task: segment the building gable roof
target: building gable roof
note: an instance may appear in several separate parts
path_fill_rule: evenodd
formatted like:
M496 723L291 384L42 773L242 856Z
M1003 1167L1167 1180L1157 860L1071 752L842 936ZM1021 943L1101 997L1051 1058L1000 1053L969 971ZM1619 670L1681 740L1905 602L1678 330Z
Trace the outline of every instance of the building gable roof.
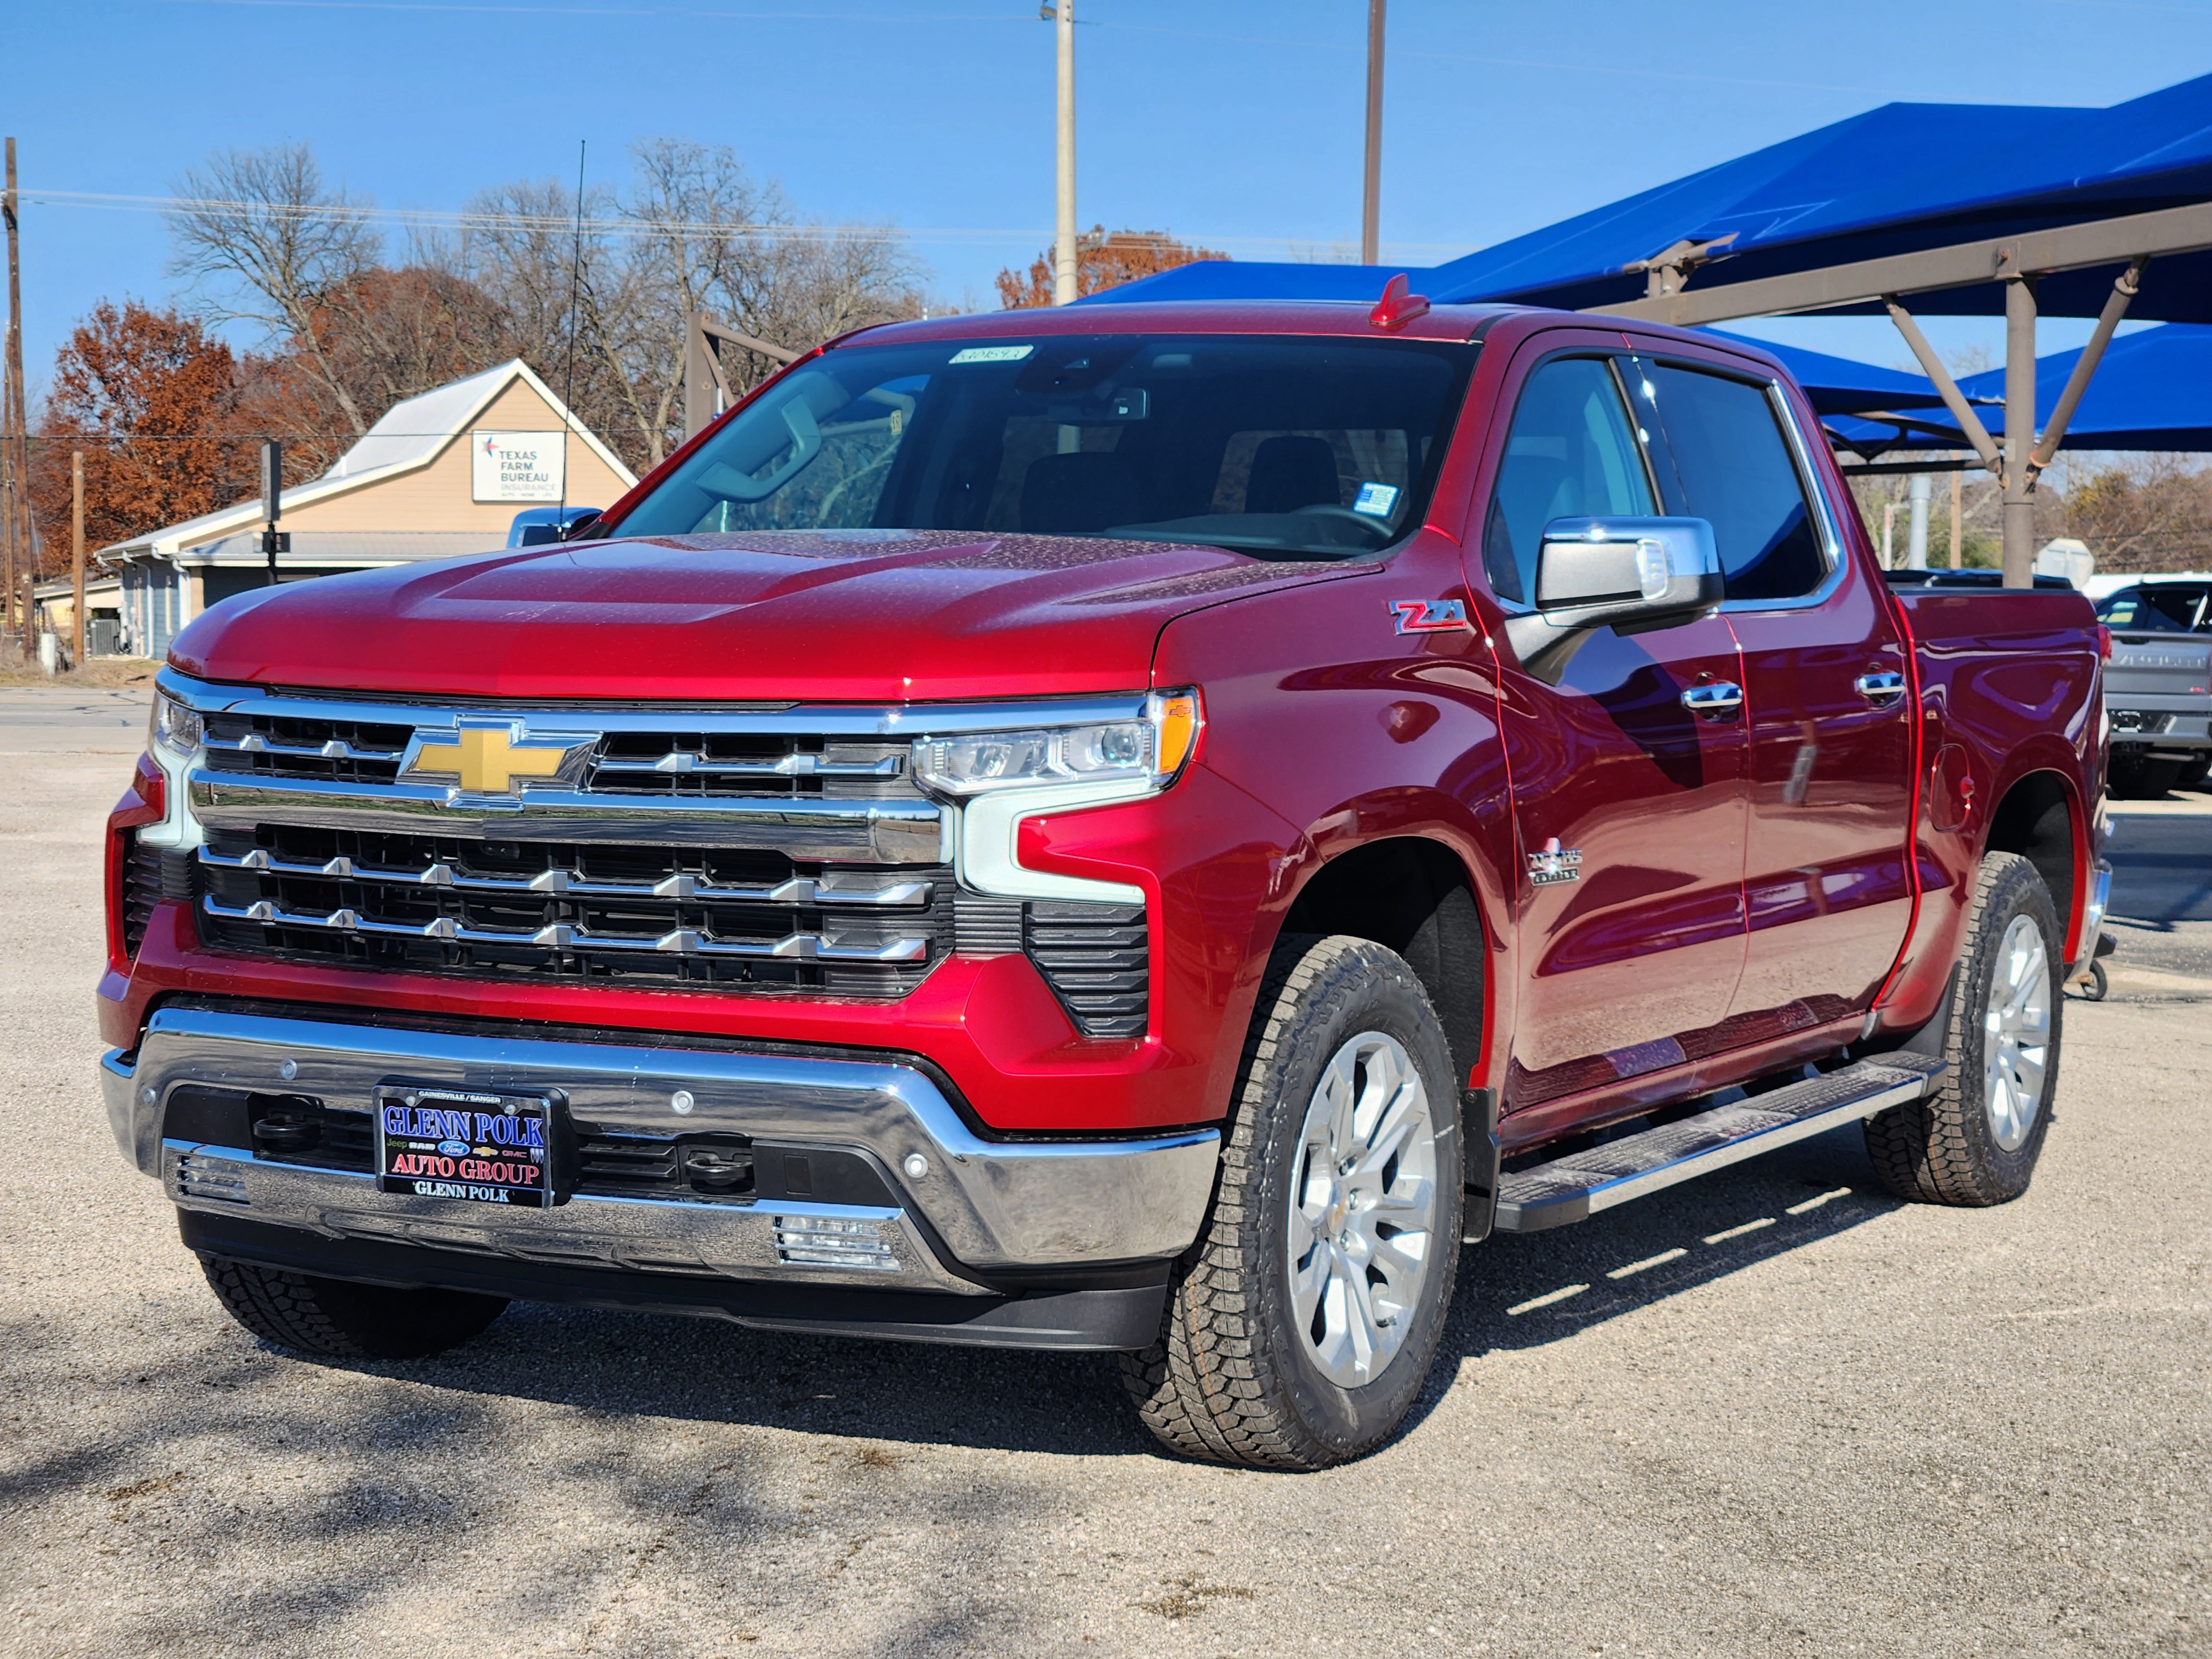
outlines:
M602 441L575 416L526 363L518 359L393 404L321 477L283 490L280 506L287 511L425 467L467 432L476 419L515 380L522 380L548 405L550 411L626 484L635 483L635 476ZM173 555L185 544L261 523L261 502L256 497L100 550L99 558Z

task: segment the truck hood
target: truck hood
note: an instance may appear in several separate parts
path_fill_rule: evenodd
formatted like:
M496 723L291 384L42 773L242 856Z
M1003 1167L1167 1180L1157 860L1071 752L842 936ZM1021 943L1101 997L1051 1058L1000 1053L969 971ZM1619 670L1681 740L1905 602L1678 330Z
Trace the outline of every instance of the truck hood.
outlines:
M1159 630L1176 616L1239 595L1372 570L1370 563L1267 562L1212 547L1030 536L879 530L650 537L512 550L318 580L243 596L212 608L177 636L169 659L180 672L220 682L449 696L877 702L1076 695L1146 686Z

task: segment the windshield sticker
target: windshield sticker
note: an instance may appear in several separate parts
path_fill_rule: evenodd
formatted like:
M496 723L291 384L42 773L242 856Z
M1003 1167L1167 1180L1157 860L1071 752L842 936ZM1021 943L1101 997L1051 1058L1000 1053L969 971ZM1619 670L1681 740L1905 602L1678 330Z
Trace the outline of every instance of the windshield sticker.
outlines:
M1363 482L1351 509L1354 512L1376 517L1388 517L1400 493L1399 487L1373 482Z
M987 362L1002 362L1019 361L1030 356L1035 348L1033 344L967 347L955 353L948 361L951 365Z

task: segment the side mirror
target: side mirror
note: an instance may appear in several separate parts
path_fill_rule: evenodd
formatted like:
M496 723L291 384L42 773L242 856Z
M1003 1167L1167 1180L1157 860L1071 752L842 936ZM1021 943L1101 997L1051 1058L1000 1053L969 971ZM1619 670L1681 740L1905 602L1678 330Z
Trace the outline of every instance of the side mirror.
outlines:
M1528 672L1553 683L1591 629L1609 626L1623 635L1680 625L1717 605L1725 597L1724 580L1710 523L1699 518L1579 518L1555 520L1545 526L1535 572L1536 612L1507 618L1506 634Z

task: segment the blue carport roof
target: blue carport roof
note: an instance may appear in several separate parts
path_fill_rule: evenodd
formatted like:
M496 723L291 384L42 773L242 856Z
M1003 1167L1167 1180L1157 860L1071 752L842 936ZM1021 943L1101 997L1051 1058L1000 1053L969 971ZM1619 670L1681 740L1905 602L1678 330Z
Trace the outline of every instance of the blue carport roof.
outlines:
M2114 337L2067 429L2061 448L2190 452L2212 450L2212 326L2172 324ZM1966 447L1945 412L1913 423L1912 432L1901 441L1883 425L1844 418L1830 419L1827 425L1849 444L1857 441L1890 448ZM2049 355L2037 361L2037 425L2045 425L2081 353L2078 349ZM1960 388L1972 398L2002 398L2005 373L1998 368L1961 379ZM2004 431L2002 406L1983 405L1976 411L1994 437Z
M1504 301L1590 310L1644 297L1645 277L1625 269L1678 243L1735 239L1690 278L1692 290L2212 199L2212 75L2104 108L1893 103L1616 201L1451 262L1409 272L1415 288L1439 302ZM1234 264L1174 270L1117 292L1114 298L1354 297L1348 287L1377 294L1391 268ZM2154 259L2130 313L2140 319L2212 323L2212 253ZM2038 286L2043 315L2094 315L2111 288L2111 269L2054 273ZM1933 314L2001 313L2002 285L1994 282L1917 295L1911 308Z
M1390 276L1405 268L1324 264L1207 261L1194 264L1085 298L1080 304L1098 305L1163 297L1165 278L1180 278L1171 289L1175 299L1346 301L1371 305ZM1926 378L1797 347L1783 345L1712 330L1718 337L1764 349L1781 360L1806 391L1816 411L1824 416L1886 410L1905 410L1941 406L1942 399ZM1430 272L1413 270L1407 273L1417 287Z
M1825 417L1889 410L1902 410L1941 408L1942 400L1931 382L1920 374L1886 368L1803 348L1753 338L1716 329L1705 331L1723 339L1757 348L1780 360L1806 392L1816 411Z

